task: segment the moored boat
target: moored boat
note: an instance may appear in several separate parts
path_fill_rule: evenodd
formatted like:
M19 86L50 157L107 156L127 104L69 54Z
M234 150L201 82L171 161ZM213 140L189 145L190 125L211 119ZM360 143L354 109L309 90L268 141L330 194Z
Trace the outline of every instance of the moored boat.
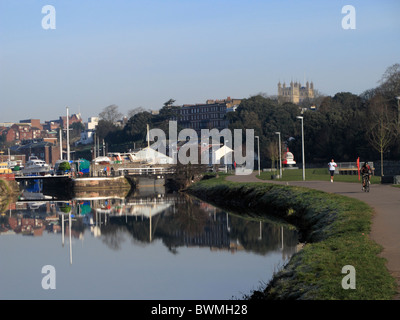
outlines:
M44 161L35 156L30 156L24 167L21 171L23 175L44 175L49 174L50 170L50 166Z

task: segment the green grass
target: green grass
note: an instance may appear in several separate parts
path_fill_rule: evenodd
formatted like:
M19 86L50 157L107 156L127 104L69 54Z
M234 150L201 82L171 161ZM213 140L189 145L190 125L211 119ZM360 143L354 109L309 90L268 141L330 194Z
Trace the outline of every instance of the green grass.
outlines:
M330 181L330 175L328 169L318 168L320 169L305 169L305 179L309 181L315 180L322 181ZM287 169L282 171L282 177L278 179L281 181L298 181L303 180L303 169ZM359 180L358 175L350 175L334 174L334 181L341 182L345 182L360 183L361 185L361 180ZM271 175L279 173L279 171L273 172L261 172L261 176L257 175L258 178L264 180L272 180ZM380 176L371 176L371 184L380 184Z
M306 239L307 243L299 253L293 255L288 264L280 271L276 273L270 283L263 290L254 292L250 295L250 299L301 299L324 300L391 300L396 292L396 284L394 279L389 273L385 265L385 260L377 255L383 250L379 245L372 241L369 236L373 209L364 202L343 196L305 188L272 184L248 183L240 183L225 181L225 174L218 177L201 181L191 186L188 191L198 197L221 207L234 208L236 212L241 212L248 217L250 211L255 215L262 216L275 216L297 226ZM351 265L355 267L356 273L356 289L343 289L341 285L342 278L346 275L341 272L344 265Z

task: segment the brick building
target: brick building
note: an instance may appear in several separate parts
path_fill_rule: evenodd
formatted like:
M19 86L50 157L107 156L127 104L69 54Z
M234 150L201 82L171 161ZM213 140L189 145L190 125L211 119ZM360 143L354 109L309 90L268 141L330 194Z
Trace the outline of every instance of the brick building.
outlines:
M41 139L34 140L24 141L23 144L14 146L10 148L15 152L25 155L26 160L33 155L37 156L38 158L53 166L55 165L56 161L60 159L60 146L56 143L52 143Z
M3 136L4 137L6 142L20 141L25 140L37 139L41 137L41 129L36 127L32 127L31 124L27 123L16 123L9 127L4 127L0 128L0 131Z
M228 121L226 120L227 104L225 103L210 103L208 104L184 105L177 109L178 116L177 117L178 124L185 128L190 128L195 130L200 137L201 129L216 129L221 130L228 127Z

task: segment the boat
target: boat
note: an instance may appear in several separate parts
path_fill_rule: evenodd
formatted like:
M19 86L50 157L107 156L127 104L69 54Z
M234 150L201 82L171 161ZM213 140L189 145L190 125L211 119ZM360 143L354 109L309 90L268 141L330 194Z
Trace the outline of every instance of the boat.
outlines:
M30 156L28 161L26 162L24 167L21 171L23 175L45 175L50 173L50 166L44 161L37 158L39 157L34 156Z
M104 165L110 165L111 163L111 159L109 157L101 156L96 158L92 161L92 162L97 165L97 164Z

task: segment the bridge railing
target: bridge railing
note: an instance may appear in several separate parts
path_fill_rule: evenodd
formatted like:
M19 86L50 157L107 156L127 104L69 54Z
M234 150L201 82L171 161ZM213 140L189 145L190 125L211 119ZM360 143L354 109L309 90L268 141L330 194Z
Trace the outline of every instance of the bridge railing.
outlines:
M119 168L118 170L119 172L123 172L128 174L139 175L157 175L168 174L172 174L176 171L175 170L171 168L159 167L146 167L142 168Z

